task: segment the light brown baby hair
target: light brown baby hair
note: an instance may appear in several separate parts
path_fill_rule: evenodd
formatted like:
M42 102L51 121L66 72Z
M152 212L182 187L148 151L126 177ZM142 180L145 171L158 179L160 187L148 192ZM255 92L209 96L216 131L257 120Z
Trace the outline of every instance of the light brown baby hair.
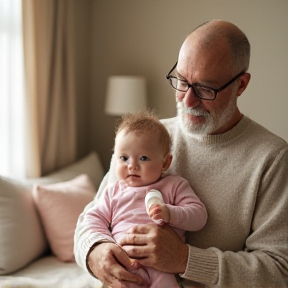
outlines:
M116 135L124 129L126 133L138 131L139 132L151 133L151 137L156 136L154 135L159 135L160 144L163 148L163 155L170 153L171 147L171 138L166 128L165 127L154 114L153 111L142 111L135 113L129 113L124 115L116 127Z

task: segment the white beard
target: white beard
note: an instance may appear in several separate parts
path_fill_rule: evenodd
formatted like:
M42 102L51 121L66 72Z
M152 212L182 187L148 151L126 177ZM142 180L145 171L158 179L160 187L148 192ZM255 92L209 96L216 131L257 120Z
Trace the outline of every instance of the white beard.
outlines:
M200 107L192 108L186 107L183 101L177 103L177 113L180 119L180 125L186 132L196 136L212 134L218 130L226 124L232 117L234 113L237 106L236 105L237 97L235 97L230 99L229 104L220 111L216 111L210 113ZM205 123L196 123L189 120L187 114L195 116L201 116L205 118Z

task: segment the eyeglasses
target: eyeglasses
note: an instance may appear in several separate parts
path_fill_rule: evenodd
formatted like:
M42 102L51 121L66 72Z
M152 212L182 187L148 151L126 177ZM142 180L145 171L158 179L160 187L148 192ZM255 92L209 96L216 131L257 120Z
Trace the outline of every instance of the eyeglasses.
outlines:
M217 93L223 90L229 86L231 84L238 78L246 73L247 72L243 71L235 76L235 77L221 87L217 89L204 85L200 83L189 84L186 80L183 80L176 77L177 76L170 75L177 65L178 61L176 63L166 76L167 79L175 90L183 92L187 92L190 88L192 88L195 95L197 97L204 100L215 100Z

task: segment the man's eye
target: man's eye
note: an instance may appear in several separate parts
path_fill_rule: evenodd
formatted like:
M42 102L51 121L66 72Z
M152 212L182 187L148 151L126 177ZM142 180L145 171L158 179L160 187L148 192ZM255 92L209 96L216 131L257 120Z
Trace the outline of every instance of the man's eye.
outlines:
M177 85L177 89L182 90L188 89L187 88L187 82L182 80L178 79Z
M120 156L120 159L123 161L127 161L128 159L128 157L124 156Z
M148 157L147 156L143 156L139 159L142 161L148 161Z
M214 91L211 88L203 86L196 86L195 89L198 95L198 96L202 97L206 99L213 99L215 94L214 95Z

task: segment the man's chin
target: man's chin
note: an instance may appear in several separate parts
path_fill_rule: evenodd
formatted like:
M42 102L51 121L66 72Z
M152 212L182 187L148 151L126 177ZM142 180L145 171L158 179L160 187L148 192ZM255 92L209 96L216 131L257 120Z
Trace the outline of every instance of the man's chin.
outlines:
M207 134L206 130L207 130L206 120L205 117L201 116L196 116L188 114L184 115L181 115L180 119L180 124L184 130L184 131L193 135L203 135Z

